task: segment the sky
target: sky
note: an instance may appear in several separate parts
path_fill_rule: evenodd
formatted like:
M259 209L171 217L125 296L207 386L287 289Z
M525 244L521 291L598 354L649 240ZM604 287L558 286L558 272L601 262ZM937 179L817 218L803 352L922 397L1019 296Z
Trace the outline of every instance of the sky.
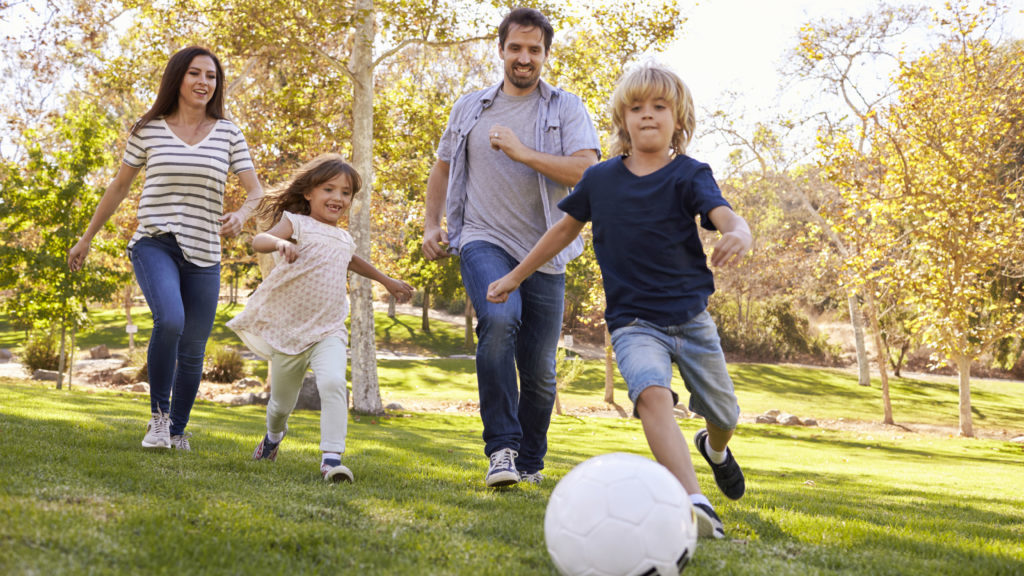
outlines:
M698 109L698 135L701 122L700 110L716 108L724 100L723 94L730 90L740 96L738 103L748 119L768 116L815 104L811 86L780 86L779 68L789 50L796 44L797 32L803 23L824 18L841 21L851 17L860 17L878 6L880 0L699 0L680 0L681 13L688 19L682 28L681 37L660 59L673 68L690 88ZM1005 19L1005 32L1008 37L1024 37L1024 0L1008 0L1012 14ZM692 143L689 152L696 157L700 154L713 165L724 161L726 151L716 142L698 140ZM921 0L915 4L936 7L943 5L942 0ZM888 0L893 5L908 4L899 0Z

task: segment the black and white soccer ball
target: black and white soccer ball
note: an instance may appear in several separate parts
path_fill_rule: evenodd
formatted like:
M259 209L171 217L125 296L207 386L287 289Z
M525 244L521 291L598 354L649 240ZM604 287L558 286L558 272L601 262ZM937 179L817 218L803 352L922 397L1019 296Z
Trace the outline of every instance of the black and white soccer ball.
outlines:
M555 486L545 514L545 538L548 551L558 571L565 576L589 576L678 575L695 553L697 539L697 528L692 504L682 485L665 467L652 460L634 454L611 453L589 459L574 468Z

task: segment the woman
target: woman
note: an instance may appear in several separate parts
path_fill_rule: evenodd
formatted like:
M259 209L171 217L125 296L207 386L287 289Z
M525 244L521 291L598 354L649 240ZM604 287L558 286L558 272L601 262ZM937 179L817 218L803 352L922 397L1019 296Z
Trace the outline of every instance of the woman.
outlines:
M192 46L175 53L166 66L155 103L131 129L121 167L103 195L84 235L69 252L68 264L73 272L83 267L92 239L128 195L131 183L144 165L147 171L137 214L138 227L128 246L135 275L154 317L147 357L152 411L142 447L190 450L189 437L185 430L201 379L206 343L213 325L220 288L220 236L234 237L263 195L245 140L238 128L224 117L223 72L219 59L207 49ZM222 215L225 184L229 172L235 173L248 195L240 210Z

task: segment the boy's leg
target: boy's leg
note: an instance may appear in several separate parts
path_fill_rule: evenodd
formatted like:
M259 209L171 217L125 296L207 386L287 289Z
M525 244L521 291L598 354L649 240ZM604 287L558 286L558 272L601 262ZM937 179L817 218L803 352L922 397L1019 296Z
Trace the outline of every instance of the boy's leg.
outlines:
M321 451L340 454L345 453L347 432L348 404L346 377L347 351L344 343L338 337L330 337L312 346L309 358L310 366L316 377L317 386L321 401L320 425L321 429Z
M657 386L650 386L641 392L638 399L637 408L648 444L657 461L668 469L680 482L689 494L697 494L701 492L689 452L689 447L677 423L674 411L675 402L670 389Z

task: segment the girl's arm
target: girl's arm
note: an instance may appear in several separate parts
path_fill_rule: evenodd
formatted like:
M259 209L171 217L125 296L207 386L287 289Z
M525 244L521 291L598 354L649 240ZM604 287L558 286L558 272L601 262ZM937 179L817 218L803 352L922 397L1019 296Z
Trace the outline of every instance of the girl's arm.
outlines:
M348 269L362 276L378 282L384 286L399 302L405 302L412 296L413 289L410 285L403 281L398 279L392 278L382 273L371 264L359 256L353 255L348 267Z
M546 232L520 264L503 277L490 284L487 293L487 300L494 303L502 303L506 301L510 293L517 289L519 284L544 264L553 258L573 241L581 232L585 224L566 214L558 223Z
M722 235L714 247L711 259L712 266L725 266L738 264L750 248L753 240L747 222L727 206L720 206L711 210L708 216L712 222Z
M289 240L293 236L294 230L291 222L287 217L282 217L279 222L266 232L260 233L255 236L252 241L253 249L257 252L264 253L279 252L289 264L293 262L298 258L298 249L296 245Z
M120 204L128 195L132 182L142 167L133 167L126 164L121 164L118 171L113 180L106 189L97 206L87 229L81 238L69 251L68 262L69 268L73 271L77 271L83 266L93 238L114 213Z
M238 210L222 215L218 220L221 224L220 235L226 237L232 237L241 232L244 223L252 212L259 204L264 194L263 189L254 170L248 170L238 175L239 182L247 192L246 200Z

